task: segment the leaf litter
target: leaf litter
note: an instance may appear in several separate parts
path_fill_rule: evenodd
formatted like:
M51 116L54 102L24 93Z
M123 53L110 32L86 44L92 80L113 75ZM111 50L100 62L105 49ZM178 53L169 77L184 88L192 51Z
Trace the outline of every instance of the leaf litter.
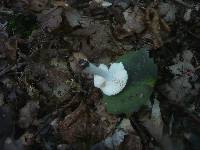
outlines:
M71 1L55 0L51 1L43 0L14 0L10 1L4 0L0 2L0 109L1 129L0 146L1 150L43 149L78 149L123 149L134 149L138 150L145 149L164 149L168 150L177 149L198 149L200 138L199 124L200 120L199 115L200 111L199 94L199 63L200 59L199 48L199 2L186 0L165 1L117 0L97 0ZM101 91L94 87L92 76L85 74L79 64L79 59L87 59L96 65L116 62L119 58L131 53L142 52L141 48L146 50L142 56L138 56L138 62L142 61L144 56L148 55L158 68L156 82L143 78L147 70L143 69L139 74L142 82L140 86L133 83L134 87L132 93L137 93L128 98L125 96L118 107L117 101L112 104L113 110L117 108L123 111L114 115L109 113L110 104L105 105ZM145 98L143 94L137 94L138 87L142 87L138 90L144 93L148 86L151 90L146 98L146 103L134 111L127 113L124 109L124 100L129 105L133 97ZM128 64L133 67L140 67L132 60ZM152 71L153 67L149 65L148 69Z

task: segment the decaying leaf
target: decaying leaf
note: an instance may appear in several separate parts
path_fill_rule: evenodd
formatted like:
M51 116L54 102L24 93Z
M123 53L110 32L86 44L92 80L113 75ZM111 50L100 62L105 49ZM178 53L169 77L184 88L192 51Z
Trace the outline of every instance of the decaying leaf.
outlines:
M103 141L104 145L110 149L115 149L124 141L125 135L127 135L127 133L126 133L122 130L116 130L114 134L110 137L108 137Z
M64 140L70 143L78 142L80 138L81 139L84 139L84 137L89 137L91 138L87 140L90 140L93 144L99 141L103 140L104 137L110 134L113 130L117 122L117 120L113 115L113 118L104 112L106 110L99 107L97 113L93 112L89 112L84 104L81 104L77 109L70 114L66 116L64 120L59 123L59 130Z
M30 101L20 110L20 114L18 123L21 128L26 128L30 126L33 122L35 118L37 115L39 109L39 105L38 102Z
M171 3L167 3L161 2L158 7L159 8L159 12L160 16L164 18L164 20L168 22L172 22L175 21L176 17L175 15L176 11L175 5Z
M7 57L9 61L9 62L13 63L14 62L15 64L16 60L17 52L18 45L17 38L13 37L9 38L8 37L7 33L3 32L1 32L0 35L1 40L0 43L1 41L0 46L0 53L1 57Z
M87 59L87 58L84 54L80 52L75 52L77 53L73 53L73 55L70 59L70 65L71 69L75 72L80 73L82 70L80 67L79 63L78 63L80 59Z
M131 134L126 135L124 141L120 144L119 149L120 150L134 150L132 149L137 150L142 150L143 148L143 144L142 146L141 140L139 136L132 134L134 133L129 133Z
M184 51L181 55L179 54L176 59L175 62L175 64L171 66L169 66L169 69L174 76L174 77L170 82L165 84L160 87L161 92L171 100L178 101L183 101L192 96L196 95L199 92L197 92L199 89L198 83L194 83L194 87L192 84L197 78L195 76L195 69L193 65L191 63L193 56L192 52L188 51ZM193 80L191 83L191 78L193 78ZM183 60L181 61L180 59L182 58Z
M0 129L0 136L1 134L0 141L0 148L3 149L4 143L7 138L7 137L11 137L13 133L14 129L13 113L9 107L5 106L0 106L0 122L1 120Z
M142 13L142 10L140 8L136 7L133 8L135 9L129 8L124 12L123 13L124 17L126 21L127 22L123 25L123 29L125 29L125 31L135 33L142 33L140 32L144 31L145 27L145 21L144 23L145 15L143 11Z
M45 29L50 32L58 28L60 25L62 21L62 16L61 16L63 9L61 8L54 8L52 9L51 9L47 11L43 11L42 14L41 13L38 17L38 21L40 22L42 28Z
M102 58L106 56L110 56L113 52L117 52L120 50L118 46L115 44L115 40L112 37L111 31L108 24L104 22L104 24L103 24L99 21L95 21L90 24L87 27L80 29L77 30L72 33L75 36L79 38L79 40L75 41L74 44L76 47L73 48L73 49L81 51L83 54L87 56L87 58L95 60L98 58Z
M140 36L138 37L142 39L140 40L148 41L152 42L153 48L156 49L162 46L162 39L161 32L170 32L170 28L166 22L159 14L158 10L151 6L151 5L144 10L137 6L137 5L133 8L131 7L125 10L123 13L125 21L122 26L118 25L115 27L115 31L118 39L123 39L128 36L131 37L135 36L135 35ZM160 13L163 14L168 13L168 12L167 8L164 8L163 12ZM171 13L171 11L169 11L168 19L170 17Z
M155 99L154 102L153 106L152 107L151 118L143 121L143 124L151 134L154 138L156 138L157 141L161 141L161 140L163 136L163 129L164 125L161 114L160 110L159 101Z
M34 11L39 12L45 9L46 5L48 4L48 0L31 0L30 3L30 9Z
M79 12L77 10L70 7L66 8L64 11L64 15L65 19L69 25L69 26L73 28L79 26L80 26L80 20L81 16Z
M6 43L7 51L6 50L7 55L10 60L15 61L16 59L17 52L16 54L17 48L17 39L15 38L10 38L8 42Z

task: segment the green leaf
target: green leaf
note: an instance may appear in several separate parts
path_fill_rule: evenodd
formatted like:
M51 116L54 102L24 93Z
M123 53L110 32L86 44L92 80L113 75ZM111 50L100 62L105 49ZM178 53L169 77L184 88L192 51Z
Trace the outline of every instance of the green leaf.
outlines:
M142 50L130 52L120 57L117 61L118 62L122 62L124 66L128 73L128 78L129 78L126 86L123 91L116 95L112 96L108 96L104 95L103 99L106 105L107 109L107 111L114 114L125 113L127 114L136 111L148 101L151 94L152 93L154 84L156 80L157 74L157 67L149 56L148 51L145 49L140 49Z

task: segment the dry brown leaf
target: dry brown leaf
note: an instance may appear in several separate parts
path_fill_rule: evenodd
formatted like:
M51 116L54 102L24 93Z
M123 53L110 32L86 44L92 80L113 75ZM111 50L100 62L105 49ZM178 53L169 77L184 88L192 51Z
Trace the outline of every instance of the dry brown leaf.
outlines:
M112 36L110 28L108 22L104 22L104 24L99 21L94 21L96 22L91 23L88 27L76 30L76 31L72 33L75 36L79 38L79 40L75 41L74 40L74 45L76 45L77 46L73 48L76 50L79 50L86 55L89 59L94 59L92 60L98 61L97 58L101 58L107 56L109 56L113 54L113 52L118 52L120 48L118 46L116 43L117 43L113 37Z
M6 51L7 56L11 61L15 61L16 59L17 44L17 39L15 38L10 38L6 43L7 50Z
M145 27L145 21L144 23L145 15L138 7L133 8L135 9L128 8L123 14L126 21L126 22L123 26L123 30L124 28L127 32L131 33L129 32L136 33L142 33L140 32L144 31Z
M43 10L44 10L48 3L48 0L31 0L30 3L30 9L34 11L39 12Z
M63 0L57 0L53 2L53 5L56 7L68 7L69 5Z
M67 23L68 23L70 27L74 28L75 27L80 26L80 22L81 16L77 10L70 7L67 7L69 8L64 9L64 16L66 21L67 19Z
M27 128L32 124L34 120L37 115L39 107L39 103L34 101L30 101L20 110L20 114L18 123L21 128Z
M142 140L138 137L140 136L135 135L131 133L129 134L125 137L125 138L124 142L120 144L119 149L120 150L142 150L143 148L141 141Z
M84 137L90 137L90 140L94 143L101 141L113 131L116 125L117 120L114 116L112 117L108 117L109 115L105 113L105 109L101 109L98 113L92 112L90 112L85 104L80 104L80 106L74 111L70 114L66 116L64 120L59 122L59 131L64 140L70 143L78 142L79 139L84 139Z
M78 73L82 72L82 69L80 67L79 63L78 63L80 59L87 59L87 58L83 53L79 52L75 52L74 54L73 52L73 55L70 59L70 66L73 71Z
M62 21L62 15L61 17L63 9L60 7L58 8L54 9L56 8L54 8L50 10L47 11L43 11L39 16L38 14L38 20L40 23L42 28L45 29L50 32L58 28L59 28L60 25Z

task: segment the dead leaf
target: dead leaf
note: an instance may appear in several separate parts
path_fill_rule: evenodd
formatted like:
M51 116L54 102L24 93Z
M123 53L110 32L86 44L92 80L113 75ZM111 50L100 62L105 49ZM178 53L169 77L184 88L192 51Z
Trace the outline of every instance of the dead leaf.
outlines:
M172 22L175 21L176 15L175 17L176 9L175 5L171 3L167 3L161 2L158 7L159 13L162 18L166 21L168 22Z
M43 10L44 10L48 3L48 0L31 0L30 3L30 9L34 11L39 12Z
M4 144L4 140L5 141L7 137L11 137L14 131L13 128L14 130L14 122L13 113L9 107L5 106L0 106L0 123L1 121L0 128L0 136L1 134L0 143L0 149L2 149Z
M20 110L20 114L18 123L21 128L27 128L32 124L34 120L37 115L39 107L39 106L38 102L30 101Z
M112 118L110 121L109 117L102 115L104 116L100 116L99 113L92 112L88 111L88 109L84 104L80 104L80 106L74 111L71 114L67 115L63 121L60 121L59 125L59 129L60 133L64 140L70 143L78 142L80 138L81 139L84 139L84 137L90 137L90 139L93 144L105 139L103 138L110 134L111 131L113 131L114 127L116 124L116 119L112 120Z
M50 32L58 28L59 28L60 25L62 21L62 15L61 17L63 9L60 7L58 8L54 9L56 8L54 8L47 11L43 11L39 16L38 14L38 20L40 23L42 28Z
M115 149L124 141L125 137L125 135L127 135L127 133L126 133L122 130L116 130L112 136L106 138L103 142L106 147L110 149Z
M121 49L117 46L115 39L112 36L111 30L110 29L109 24L108 24L104 22L104 24L98 21L94 21L96 22L91 23L88 27L74 31L72 34L80 39L76 41L74 41L74 45L76 45L77 46L73 48L76 50L78 50L80 51L88 57L88 59L92 59L97 61L97 58L102 58L106 56L109 56L113 54L113 52L117 52Z
M7 50L6 51L7 57L12 61L16 61L16 57L17 53L16 55L17 47L17 39L13 37L14 38L10 38L6 43Z
M140 10L141 9L137 7L133 8L135 9L129 8L124 12L123 13L126 23L123 25L123 29L125 29L125 31L134 33L142 33L140 32L144 31L145 27L144 18L145 20L145 14Z
M81 67L80 69L79 60L82 59L87 59L87 58L83 53L79 52L75 52L74 54L73 52L73 55L70 59L70 66L73 71L77 73L81 73L82 71Z
M162 29L166 32L170 32L171 30L167 23L160 17L158 11L156 9L149 7L146 10L146 20L148 28L148 30L147 34L151 35L149 39L150 40L153 42L153 48L156 49L157 49L162 46L163 42L162 40L161 33Z
M160 110L159 101L155 99L154 102L153 106L152 107L151 118L147 118L142 121L144 126L146 127L149 132L157 141L161 141L163 134L163 129L164 125L161 114Z
M70 27L74 28L75 27L80 26L80 22L81 16L77 10L70 7L67 7L69 8L64 9L64 16L66 21L67 19L67 23L68 23Z
M140 137L131 133L127 135L124 140L123 143L120 144L119 149L120 150L142 150L143 148L143 147Z

